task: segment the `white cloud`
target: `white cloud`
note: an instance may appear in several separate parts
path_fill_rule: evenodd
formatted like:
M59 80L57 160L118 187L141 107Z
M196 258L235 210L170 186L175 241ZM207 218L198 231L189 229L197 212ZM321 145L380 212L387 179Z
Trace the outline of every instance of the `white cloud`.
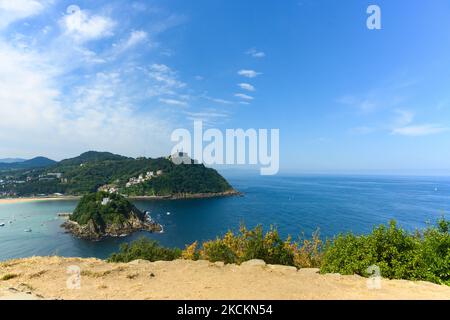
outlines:
M154 64L150 66L150 69L149 76L158 82L165 84L167 87L174 88L182 88L186 86L186 84L178 80L177 77L176 72L166 65L162 64Z
M260 51L258 51L254 48L250 49L246 52L246 54L251 56L255 58L263 58L267 55L264 52Z
M415 115L414 113L408 110L404 110L399 109L395 110L395 112L397 115L397 117L394 122L394 125L399 127L408 125L409 124L412 122L413 122Z
M160 98L159 101L165 104L176 106L187 106L187 103L184 101L174 99Z
M87 78L81 85L72 88L66 94L61 87L61 83L58 77L62 71L45 61L44 56L29 50L19 50L5 43L0 38L0 112L1 123L0 130L0 154L20 155L26 157L42 155L59 158L75 155L87 150L105 150L135 156L151 151L152 157L170 152L170 123L153 112L138 111L135 104L136 92L141 92L139 88L135 88L120 71L114 72L99 72L91 79Z
M245 70L245 69L238 71L238 73L241 77L242 76L249 78L254 78L262 74L252 70Z
M255 99L251 96L244 94L240 93L236 93L238 94L235 94L235 98L236 97L246 100L251 100Z
M69 13L62 18L60 22L64 30L66 35L71 37L78 42L84 42L99 39L105 37L113 36L113 30L116 24L113 20L108 17L99 15L91 15L89 12L81 10L77 7L73 5L73 9L68 8Z
M255 87L253 85L246 83L242 83L238 84L239 87L244 90L251 91L251 92L255 91Z
M189 111L185 111L184 113L186 116L187 120L194 121L202 121L207 126L211 126L228 119L230 115L228 113L215 110L216 109L207 109L207 110L195 112Z
M41 13L49 1L23 0L0 0L0 29L7 27L10 24L18 20L33 16Z
M403 127L395 128L392 131L393 134L401 135L406 136L424 136L436 134L444 132L449 131L450 128L441 126L436 124L424 124L422 125L412 125Z
M449 130L450 128L437 124L422 124L416 125L412 124L414 121L415 115L413 112L406 110L395 110L397 117L394 122L394 127L390 133L397 135L410 136L424 136L441 133Z
M339 103L345 105L351 106L358 109L364 113L368 113L373 111L377 109L380 105L375 99L370 96L367 96L363 98L355 97L357 96L348 95L346 96L341 97L336 101Z
M126 50L137 45L138 44L146 41L148 37L148 35L145 31L139 30L135 31L132 31L129 37L121 49L124 50Z
M204 94L200 96L200 97L213 102L221 104L232 104L232 102L231 101L219 98L216 98L208 96L207 94Z

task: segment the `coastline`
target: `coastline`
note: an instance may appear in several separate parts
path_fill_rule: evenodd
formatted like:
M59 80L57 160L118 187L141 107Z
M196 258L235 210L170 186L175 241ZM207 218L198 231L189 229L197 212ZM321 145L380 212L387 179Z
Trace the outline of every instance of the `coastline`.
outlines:
M131 196L127 199L134 200L171 200L194 199L215 198L219 197L238 196L243 195L239 191L233 190L217 193L207 193L185 194L178 194L166 196ZM79 200L82 196L49 196L47 197L28 197L6 198L0 198L0 204L10 204L31 202L50 201L60 201Z
M233 189L228 191L216 193L206 193L184 194L178 194L166 196L132 196L128 197L129 199L134 200L174 200L195 199L214 198L223 197L236 196L240 196L243 194L242 193Z

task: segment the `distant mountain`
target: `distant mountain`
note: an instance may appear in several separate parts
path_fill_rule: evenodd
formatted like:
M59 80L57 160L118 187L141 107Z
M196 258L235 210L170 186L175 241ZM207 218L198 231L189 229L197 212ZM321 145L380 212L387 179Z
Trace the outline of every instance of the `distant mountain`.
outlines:
M29 160L21 161L23 162L4 163L0 163L0 170L14 170L27 169L38 168L47 167L56 164L57 162L48 158L44 157L36 157L34 158Z
M26 161L26 159L18 158L3 158L5 159L0 159L0 163L5 163L9 164L14 163L22 162Z

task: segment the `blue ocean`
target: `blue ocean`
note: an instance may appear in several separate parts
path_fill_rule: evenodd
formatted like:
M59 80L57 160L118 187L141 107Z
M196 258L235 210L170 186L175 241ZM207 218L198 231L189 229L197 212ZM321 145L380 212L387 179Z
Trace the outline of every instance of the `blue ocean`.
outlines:
M207 240L223 234L230 229L237 230L240 224L244 223L249 227L261 224L266 228L272 225L277 227L283 237L291 234L294 238L303 234L309 236L318 228L322 237L327 238L342 232L368 233L375 225L387 223L390 219L396 219L403 228L410 230L426 227L427 223L434 222L443 215L450 217L450 177L335 176L325 175L283 176L230 175L224 174L235 189L243 192L243 196L211 199L164 201L136 201L134 205L143 210L149 210L152 217L164 226L164 232L159 234L140 232L124 238L110 239L99 242L90 242L77 239L66 233L60 226L63 220L56 215L61 212L70 212L76 207L76 201L51 201L5 204L0 204L0 223L6 223L0 230L0 261L21 257L54 255L105 258L118 249L121 243L131 241L143 236L154 239L166 246L182 248L196 240ZM31 232L24 231L31 228Z

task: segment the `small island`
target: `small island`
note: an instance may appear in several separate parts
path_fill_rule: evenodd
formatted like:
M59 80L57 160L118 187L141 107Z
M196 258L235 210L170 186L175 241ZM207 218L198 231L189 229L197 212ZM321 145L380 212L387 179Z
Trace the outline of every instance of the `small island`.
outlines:
M143 231L158 232L162 231L162 226L155 222L146 214L137 209L131 202L121 195L116 193L100 192L91 193L82 197L73 213L66 222L61 225L68 231L79 238L94 241L98 241L106 237L117 237L126 236L137 231Z

